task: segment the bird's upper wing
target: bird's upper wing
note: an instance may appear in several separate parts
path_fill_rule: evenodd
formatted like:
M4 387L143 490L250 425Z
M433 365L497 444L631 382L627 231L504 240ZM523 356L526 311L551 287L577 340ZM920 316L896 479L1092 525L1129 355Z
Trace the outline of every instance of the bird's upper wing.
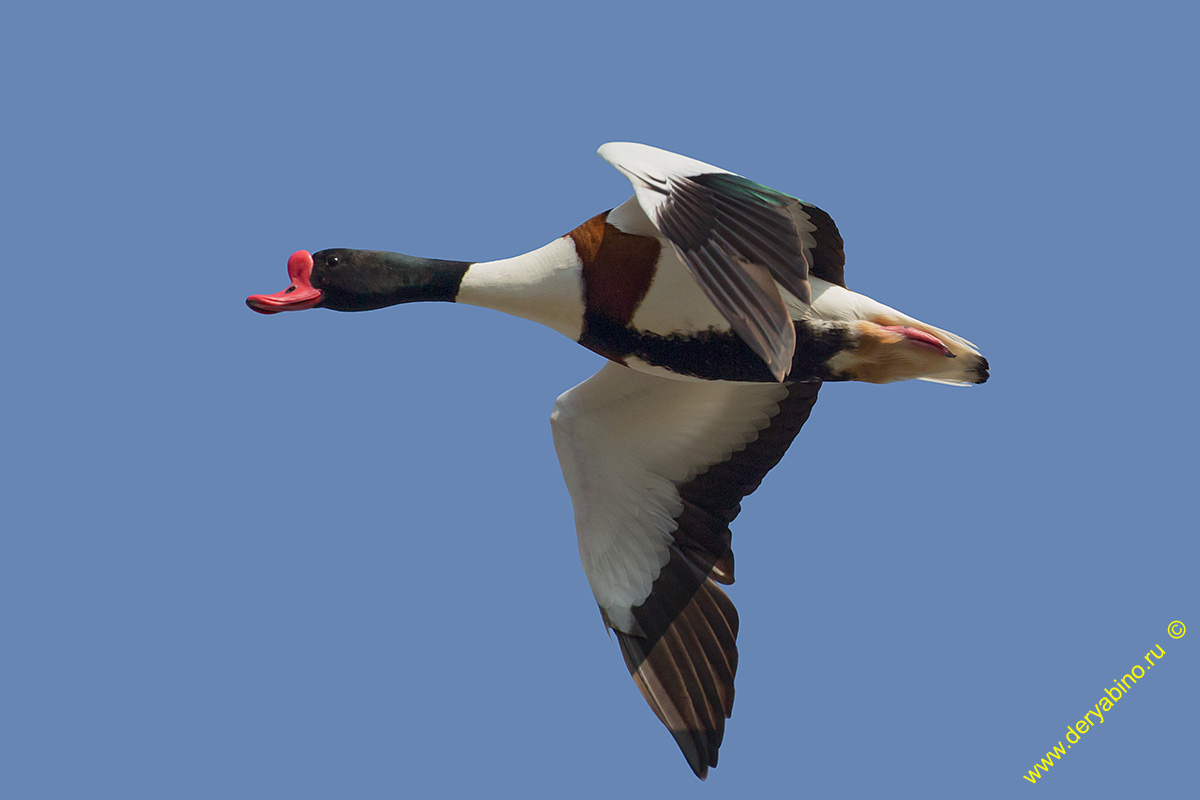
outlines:
M629 143L607 143L597 151L632 182L639 205L659 231L669 241L706 294L739 335L766 363L781 382L790 366L795 345L793 324L775 282L804 302L811 302L809 276L818 242L812 207L790 196L708 164L645 145ZM837 265L835 282L841 283L841 264ZM834 227L838 254L842 243ZM829 216L818 212L824 222Z
M714 765L733 701L738 619L734 607L716 583L733 583L733 564L729 524L740 511L740 502L779 460L808 417L821 384L749 384L685 381L651 376L611 362L591 378L558 397L552 417L554 441L574 507L581 561L606 623L615 630L624 660L648 704L674 737L695 773L703 778Z

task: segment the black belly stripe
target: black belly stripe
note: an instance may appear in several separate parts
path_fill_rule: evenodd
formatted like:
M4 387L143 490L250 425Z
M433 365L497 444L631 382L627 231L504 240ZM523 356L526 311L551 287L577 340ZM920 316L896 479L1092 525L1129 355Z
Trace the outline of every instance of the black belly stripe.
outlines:
M590 310L586 312L580 344L615 361L622 362L629 357L636 357L648 363L682 375L704 379L749 382L774 382L775 378L760 357L734 332L709 330L696 333L663 335L638 330ZM803 324L795 324L796 347L787 381L818 381L841 380L826 367L826 361L848 345L846 330L835 327L812 328Z

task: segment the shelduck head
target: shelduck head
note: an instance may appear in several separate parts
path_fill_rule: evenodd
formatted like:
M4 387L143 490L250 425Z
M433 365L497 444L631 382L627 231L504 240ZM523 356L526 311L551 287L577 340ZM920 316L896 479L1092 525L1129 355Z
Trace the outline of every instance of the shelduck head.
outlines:
M265 314L321 307L341 311L363 311L414 301L453 301L469 263L418 258L385 251L343 249L326 249L313 254L299 249L288 259L288 274L292 283L287 289L273 294L252 295L245 301L252 310Z

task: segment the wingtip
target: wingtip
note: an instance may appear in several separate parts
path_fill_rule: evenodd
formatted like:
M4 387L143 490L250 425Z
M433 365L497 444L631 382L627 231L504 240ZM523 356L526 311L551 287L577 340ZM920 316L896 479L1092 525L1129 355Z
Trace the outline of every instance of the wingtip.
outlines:
M604 157L605 152L611 152L625 148L654 150L659 149L645 144L626 141L610 141L599 146L597 153Z
M706 753L702 752L696 739L696 733L692 731L681 731L671 730L670 732L680 749L693 773L702 781L706 781L710 764Z
M654 146L641 143L625 141L613 141L601 145L596 151L599 156L630 178L636 173L648 172L662 176L671 174L678 175L696 175L710 173L733 174L726 170L696 159Z
M602 144L596 151L600 157L611 164L615 165L622 160L622 153L629 154L634 153L640 149L654 150L655 149L647 145L637 143L620 141L614 141Z

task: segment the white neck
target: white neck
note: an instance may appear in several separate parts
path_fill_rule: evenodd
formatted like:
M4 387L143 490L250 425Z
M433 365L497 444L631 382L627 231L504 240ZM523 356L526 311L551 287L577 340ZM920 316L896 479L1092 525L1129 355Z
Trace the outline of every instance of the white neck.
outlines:
M455 302L489 308L543 324L576 341L582 336L584 308L584 293L581 264L571 238L564 236L539 249L513 258L472 264L463 278Z

